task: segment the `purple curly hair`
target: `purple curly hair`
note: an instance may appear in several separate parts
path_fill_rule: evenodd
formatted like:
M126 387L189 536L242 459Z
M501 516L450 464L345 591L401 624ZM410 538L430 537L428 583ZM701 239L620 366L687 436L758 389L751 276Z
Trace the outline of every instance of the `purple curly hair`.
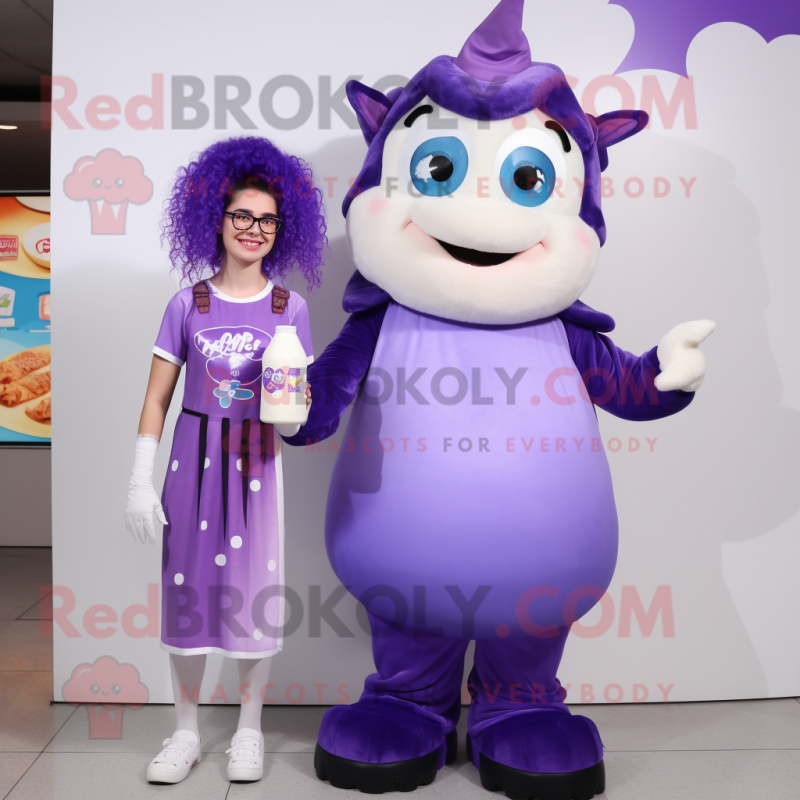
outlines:
M275 244L262 263L262 271L267 278L284 277L296 269L302 272L310 289L322 283L321 269L327 244L325 216L322 191L315 185L311 167L300 158L286 154L264 137L246 136L232 138L214 143L203 151L187 166L179 169L162 218L162 242L168 240L170 260L186 281L197 282L207 266L218 272L223 262L224 247L218 229L223 219L223 213L235 192L248 186L266 191L276 199L283 226L276 236Z

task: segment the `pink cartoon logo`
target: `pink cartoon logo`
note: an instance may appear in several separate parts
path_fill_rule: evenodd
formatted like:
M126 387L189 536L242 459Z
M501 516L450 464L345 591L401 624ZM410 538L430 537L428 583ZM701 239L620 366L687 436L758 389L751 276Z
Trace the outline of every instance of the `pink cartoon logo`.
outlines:
M91 739L108 738L122 738L122 721L125 708L139 708L148 701L148 688L140 681L138 669L130 664L120 664L114 657L104 656L95 660L93 664L80 664L73 671L71 678L64 683L63 690L64 699L72 705L86 705Z
M143 204L149 201L153 192L153 183L144 174L143 166L137 158L130 156L125 157L113 149L104 149L94 157L83 157L77 161L72 172L64 180L64 191L71 200L89 202L92 219L92 234L124 234L128 203Z

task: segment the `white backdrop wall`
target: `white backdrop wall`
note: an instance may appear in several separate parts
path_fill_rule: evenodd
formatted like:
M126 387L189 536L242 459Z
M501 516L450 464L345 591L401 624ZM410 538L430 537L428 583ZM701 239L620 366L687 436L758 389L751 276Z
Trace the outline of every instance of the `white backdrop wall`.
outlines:
M674 116L656 113L651 129L612 149L604 207L609 233L597 275L583 300L616 318L615 343L639 354L680 321L709 317L719 326L705 345L709 374L694 404L677 417L635 425L601 413L601 429L612 466L620 519L620 560L604 611L597 607L582 624L596 627L569 640L561 675L571 701L665 701L800 695L800 628L796 619L800 429L800 381L797 368L797 197L799 106L785 99L800 97L800 36L784 36L769 43L741 24L721 23L699 32L686 55L698 122L691 124L691 94ZM178 287L159 243L158 217L175 170L209 142L244 131L256 132L311 161L328 197L331 254L323 287L308 297L317 356L343 325L342 290L352 270L339 207L349 178L356 176L366 149L343 100L343 85L350 76L372 84L388 76L411 76L436 54L455 54L495 0L296 2L243 7L220 0L120 3L95 0L59 0L55 9L54 66L56 98L75 92L54 114L52 174L53 216L53 537L56 604L54 698L77 667L107 656L135 666L152 702L171 702L167 654L158 646L160 547L135 543L122 524L126 492L153 343L166 303ZM303 600L303 620L273 664L271 700L330 704L356 698L372 665L369 638L356 622L355 601L347 594L334 608L350 635L332 627L315 609L340 586L327 562L323 538L324 507L335 453L288 449L284 457L287 518L287 583ZM580 98L595 77L614 73L635 37L629 12L604 0L528 0L525 23L535 59L555 62L576 79ZM139 160L155 189L149 202L124 208L124 234L92 233L89 203L68 198L62 184L78 160L109 147ZM211 655L200 701L236 702L238 683L233 662ZM643 83L656 81L668 100L680 83L673 73L642 69L620 75L637 105L642 102ZM209 113L189 126L173 86L202 88ZM131 98L155 95L156 127L138 125L123 113ZM239 115L226 114L214 88L226 82L252 94ZM158 457L155 482L161 486L181 391L179 384ZM620 91L605 80L594 101L600 112L620 106ZM281 88L259 108L261 89L280 76L291 76L296 88ZM299 128L275 122L311 110Z

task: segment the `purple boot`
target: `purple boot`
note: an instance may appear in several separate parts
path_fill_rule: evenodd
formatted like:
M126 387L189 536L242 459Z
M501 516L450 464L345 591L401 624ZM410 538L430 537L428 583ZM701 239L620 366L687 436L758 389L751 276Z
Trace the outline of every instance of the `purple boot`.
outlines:
M357 788L364 792L409 791L432 782L441 766L455 760L457 744L455 727L461 711L461 689L467 640L435 636L416 636L410 631L397 632L370 614L373 641L373 654L378 672L367 677L362 697L354 705L333 707L326 712L321 725L315 756L316 776L340 788Z
M507 796L519 800L534 798L538 800L587 800L605 790L603 746L596 727L590 719L572 714L563 701L566 694L555 676L568 631L563 628L558 635L551 638L526 637L522 639L476 642L475 664L469 678L469 687L473 700L469 712L468 756L480 772L482 785L490 791L505 790Z

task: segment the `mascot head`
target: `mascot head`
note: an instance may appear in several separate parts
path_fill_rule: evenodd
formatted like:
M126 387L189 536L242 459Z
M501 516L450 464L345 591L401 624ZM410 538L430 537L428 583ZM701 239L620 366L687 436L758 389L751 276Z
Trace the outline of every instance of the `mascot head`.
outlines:
M512 324L546 318L567 309L583 292L594 272L606 232L600 202L600 174L608 164L607 147L644 129L648 116L642 111L618 111L594 117L583 112L561 69L549 63L534 62L522 26L523 0L502 0L469 38L457 57L439 56L422 69L406 86L384 95L354 80L347 84L347 93L369 148L362 168L343 205L351 251L361 276L404 306L455 321L489 324Z

